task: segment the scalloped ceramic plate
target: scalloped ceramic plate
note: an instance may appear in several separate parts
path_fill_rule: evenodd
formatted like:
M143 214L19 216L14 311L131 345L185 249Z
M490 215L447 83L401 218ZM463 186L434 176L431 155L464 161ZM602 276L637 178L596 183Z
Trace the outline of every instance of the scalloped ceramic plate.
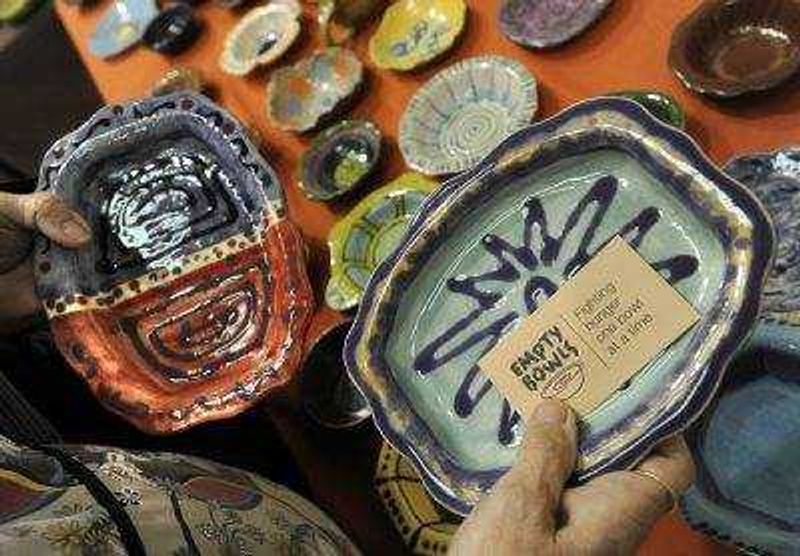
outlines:
M330 201L347 193L363 184L376 169L380 160L382 137L379 129L373 123L363 120L345 120L324 131L314 139L311 146L302 156L299 164L300 186L306 196L313 200Z
M283 56L299 36L301 8L298 4L289 2L279 3L272 2L264 6L255 8L246 14L226 36L219 62L220 67L227 73L239 76L246 75L259 66L271 64Z
M685 86L694 91L716 97L726 98L773 88L787 81L800 70L800 3L794 0L711 0L702 4L675 29L669 53L669 65Z
M512 59L496 56L481 56L464 60L438 73L413 96L400 122L400 149L407 163L411 168L426 174L435 175L460 172L473 166L512 133L530 123L538 108L537 82L523 65Z
M466 21L467 7L464 0L400 0L391 4L386 10L378 28L371 38L369 45L369 53L374 64L381 69L410 70L418 67L435 59L450 49L463 31Z
M569 41L581 34L600 18L613 1L611 0L504 0L501 6L499 20L501 29L505 36L517 43L530 48L548 48L557 46Z
M645 108L654 116L663 122L667 124L683 130L686 126L686 119L685 114L682 108L675 98L670 95L658 91L646 90L629 90L612 93L606 96L618 96L632 100L640 104Z
M142 38L148 26L159 14L158 8L154 0L116 0L106 10L94 30L89 40L89 49L92 54L101 58L108 58L121 53L138 43Z
M102 109L77 130L56 142L46 155L40 171L39 190L51 191L69 203L87 219L94 233L89 247L71 252L40 238L35 253L37 293L42 298L58 348L103 404L143 430L158 433L173 432L204 421L231 416L250 407L269 392L284 385L299 369L304 334L313 308L313 297L304 269L304 246L299 232L284 218L280 182L233 117L200 95L181 93Z
M352 51L339 47L330 47L303 59L293 66L278 69L272 75L267 88L267 113L271 121L278 127L285 130L300 131L307 131L316 127L322 117L330 113L355 92L363 79L363 66Z
M607 97L581 103L544 122L515 133L478 166L448 181L424 203L398 248L372 275L344 350L349 373L369 401L378 428L390 443L415 462L434 498L453 511L465 514L511 465L523 433L524 424L476 366L480 357L590 259L608 239L619 233L694 306L702 318L695 327L641 371L622 389L587 416L582 426L575 480L585 481L605 471L632 466L659 441L683 429L700 414L714 394L728 360L745 339L756 316L761 288L772 251L773 238L769 220L754 197L710 162L688 136L650 116L637 102Z
M375 191L365 198L332 228L328 239L331 261L331 273L325 294L326 304L340 312L357 306L372 273L399 243L410 222L429 193L439 186L437 182L421 175L409 172L400 176L385 186Z
M737 358L728 374L722 393L714 408L685 436L693 453L697 472L695 484L683 497L680 504L684 516L692 527L731 545L747 554L794 555L800 553L800 476L797 472L797 462L800 458L800 383L797 372L800 361L796 343L783 343L778 351L765 347L758 347L748 355Z
M374 479L375 489L395 527L412 554L423 556L440 556L447 553L450 543L460 524L462 519L436 504L425 489L419 475L410 462L384 441L381 447Z

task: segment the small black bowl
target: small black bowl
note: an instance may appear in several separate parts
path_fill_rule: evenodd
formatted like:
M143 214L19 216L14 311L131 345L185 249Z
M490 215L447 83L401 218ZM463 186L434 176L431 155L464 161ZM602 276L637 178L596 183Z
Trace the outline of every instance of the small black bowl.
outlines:
M196 18L191 7L186 4L178 3L163 10L148 26L142 39L144 43L154 50L163 54L176 55L185 50L194 43L201 31L201 24Z

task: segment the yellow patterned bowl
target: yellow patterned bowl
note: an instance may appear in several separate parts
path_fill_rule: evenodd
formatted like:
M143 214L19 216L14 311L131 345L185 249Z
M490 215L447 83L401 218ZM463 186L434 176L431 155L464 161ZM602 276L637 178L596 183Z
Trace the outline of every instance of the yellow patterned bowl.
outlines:
M467 8L464 0L399 0L388 7L377 30L370 40L369 51L373 63L380 68L406 71L415 68L432 60L451 48L465 26Z

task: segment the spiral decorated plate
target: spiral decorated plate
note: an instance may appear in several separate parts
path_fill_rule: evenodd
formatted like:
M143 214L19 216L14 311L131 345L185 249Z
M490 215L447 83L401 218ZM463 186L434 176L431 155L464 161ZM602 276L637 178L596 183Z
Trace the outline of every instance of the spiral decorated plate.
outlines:
M450 180L426 200L399 246L372 275L344 350L348 370L370 404L376 424L389 442L415 463L432 495L449 509L465 514L513 462L525 425L477 367L480 358L556 290L614 236L621 235L695 307L701 318L694 328L633 377L627 385L586 415L582 423L575 479L582 482L602 472L634 465L654 444L688 426L712 398L729 358L745 339L756 316L763 279L772 254L772 228L759 202L745 189L714 166L685 134L658 121L637 103L618 97L583 102L548 120L513 134L477 167Z
M92 242L82 250L70 251L40 239L36 249L35 267L38 293L43 301L59 349L105 405L145 431L164 433L241 412L272 390L285 384L299 368L302 341L313 303L303 261L304 250L300 234L283 215L281 191L276 176L247 138L239 123L200 94L182 93L104 108L74 132L56 142L45 156L40 173L39 189L53 192L76 208L92 226Z
M473 166L510 134L528 124L538 109L537 82L523 65L511 59L497 56L483 56L463 60L437 74L413 96L400 122L400 148L408 166L425 174L434 175L460 172Z

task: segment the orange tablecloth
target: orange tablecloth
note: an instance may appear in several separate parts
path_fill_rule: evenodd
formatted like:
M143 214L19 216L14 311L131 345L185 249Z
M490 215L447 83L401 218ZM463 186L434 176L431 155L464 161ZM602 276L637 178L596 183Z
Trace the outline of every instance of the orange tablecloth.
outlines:
M773 94L755 99L719 104L687 92L675 79L665 63L672 28L698 4L698 0L617 0L599 24L570 45L551 52L530 52L504 39L496 25L498 0L469 0L470 11L467 31L457 47L435 65L423 71L406 74L379 71L371 67L366 50L372 27L359 34L353 46L368 68L368 85L350 115L369 118L378 124L388 139L388 155L382 178L388 180L405 169L396 142L399 116L414 91L441 67L467 56L487 53L504 54L522 61L540 80L541 105L539 117L551 115L580 99L622 89L653 88L672 93L688 111L690 132L719 163L737 153L766 150L799 140L800 87L795 83ZM147 94L153 81L175 63L199 68L218 93L217 100L262 133L264 154L278 170L286 190L290 219L299 224L312 248L312 277L321 293L325 282L326 252L324 246L327 232L338 216L350 207L332 207L307 200L296 186L296 161L308 144L308 138L273 129L265 117L265 86L270 71L243 79L227 76L216 66L224 36L241 14L206 4L198 9L207 29L197 44L173 60L140 47L109 62L97 59L88 54L88 37L109 0L103 0L98 6L86 12L58 3L58 12L104 98L113 103ZM679 519L671 516L658 525L642 554L724 554L728 551L689 531ZM312 6L306 6L304 17L305 34L299 43L282 62L291 63L318 46ZM312 446L298 437L288 439L302 465L320 461ZM325 486L325 477L308 479L330 510L343 499ZM322 310L313 327L318 332L339 318L334 312ZM287 419L284 428L290 438L293 428Z

